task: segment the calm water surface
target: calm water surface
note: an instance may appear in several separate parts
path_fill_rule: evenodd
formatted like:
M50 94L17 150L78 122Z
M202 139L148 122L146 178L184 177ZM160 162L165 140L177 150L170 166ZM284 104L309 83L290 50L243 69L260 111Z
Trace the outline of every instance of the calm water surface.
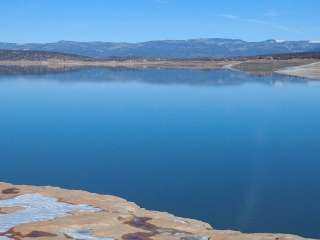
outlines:
M94 192L118 195L149 209L167 211L181 216L204 220L219 229L233 229L248 232L274 232L293 233L311 237L320 237L320 84L297 78L277 76L256 77L241 73L225 71L157 70L145 70L141 71L88 69L79 71L51 74L18 74L8 73L0 75L0 181L22 184L49 185L88 190Z

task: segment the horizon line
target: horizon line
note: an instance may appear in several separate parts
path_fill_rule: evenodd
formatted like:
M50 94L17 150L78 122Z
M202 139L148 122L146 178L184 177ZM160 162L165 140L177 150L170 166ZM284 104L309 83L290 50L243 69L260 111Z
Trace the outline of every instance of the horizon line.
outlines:
M117 43L134 44L163 41L191 41L195 40L199 41L204 40L214 40L212 39L221 40L228 40L241 41L249 43L258 43L270 41L274 41L278 43L289 42L303 42L316 43L320 43L320 40L303 39L291 40L285 40L273 38L258 41L254 41L246 40L238 38L234 38L212 37L200 37L198 38L174 39L159 39L140 41L114 41L92 40L87 41L77 40L70 40L64 39L52 41L32 41L24 42L4 41L0 41L0 43L13 44L21 45L30 44L50 44L63 42L67 42L88 43Z

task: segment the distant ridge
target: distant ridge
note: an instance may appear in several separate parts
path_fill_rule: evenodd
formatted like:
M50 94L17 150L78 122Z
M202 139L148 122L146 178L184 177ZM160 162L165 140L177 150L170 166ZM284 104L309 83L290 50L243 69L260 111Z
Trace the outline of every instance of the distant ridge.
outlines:
M180 58L215 58L234 57L264 55L309 52L320 52L320 42L314 41L290 41L268 40L260 42L247 42L242 40L236 39L208 38L202 39L180 40L166 40L152 41L136 43L95 42L87 42L65 41L61 41L53 43L46 43L42 44L38 43L19 44L13 43L0 43L0 49L15 50L28 50L39 51L56 52L86 56L95 58L126 57L159 58L169 59Z
M21 60L38 61L44 61L56 59L57 60L78 60L87 61L92 60L92 58L78 55L74 54L70 54L55 52L46 51L24 50L1 50L0 48L0 61L17 61Z
M130 60L142 61L146 60L153 61L158 61L154 58L130 57L107 57L103 59L84 56L76 54L72 54L57 52L49 51L27 50L6 50L0 49L0 62L7 61L41 61L56 60L62 63L65 61L92 62L101 63L111 61L116 61L120 62ZM241 61L259 59L289 60L292 59L320 59L320 51L318 52L298 52L290 53L270 54L250 56L231 57L217 58L206 57L200 58L195 57L193 58L177 58L167 59L163 58L163 60L168 60L172 62L179 61L187 62L192 61L207 61L211 60L222 61Z

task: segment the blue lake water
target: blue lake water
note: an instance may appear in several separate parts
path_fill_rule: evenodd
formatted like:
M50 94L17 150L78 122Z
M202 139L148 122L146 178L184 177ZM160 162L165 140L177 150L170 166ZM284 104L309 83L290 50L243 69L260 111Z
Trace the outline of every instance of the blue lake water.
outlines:
M146 208L170 212L183 217L194 218L209 222L214 228L240 230L246 232L273 232L292 233L310 237L320 237L320 84L302 79L282 76L253 76L238 72L220 71L164 70L121 70L86 69L64 73L24 74L5 73L0 76L0 181L22 184L50 185L121 196Z

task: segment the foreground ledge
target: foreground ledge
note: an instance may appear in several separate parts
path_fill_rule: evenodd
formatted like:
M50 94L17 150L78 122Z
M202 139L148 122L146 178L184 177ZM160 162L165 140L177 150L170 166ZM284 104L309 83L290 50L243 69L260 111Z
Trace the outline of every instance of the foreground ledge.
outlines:
M139 207L135 204L114 196L102 195L94 194L82 191L73 191L50 187L17 186L5 183L0 183L0 240L23 239L32 239L65 240L69 239L82 240L154 240L160 239L169 240L278 240L300 240L305 239L300 237L292 235L272 234L244 234L239 232L229 231L221 231L213 229L209 224L195 220L176 217L168 213L149 211Z

